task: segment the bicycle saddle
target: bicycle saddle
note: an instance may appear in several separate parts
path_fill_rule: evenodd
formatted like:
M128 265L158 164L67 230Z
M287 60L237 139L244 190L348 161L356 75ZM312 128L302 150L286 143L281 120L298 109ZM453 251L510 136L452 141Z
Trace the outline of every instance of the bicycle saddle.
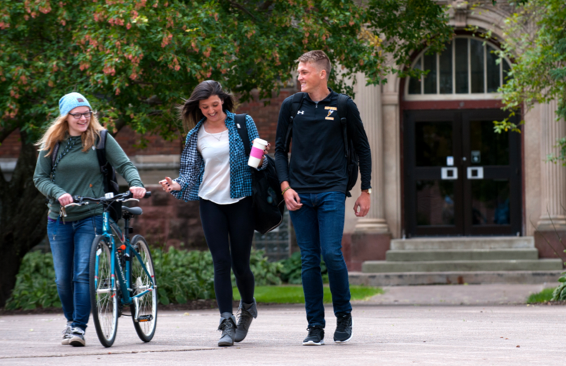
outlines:
M141 208L139 207L130 207L122 206L122 210L127 212L133 215L141 215L143 212Z

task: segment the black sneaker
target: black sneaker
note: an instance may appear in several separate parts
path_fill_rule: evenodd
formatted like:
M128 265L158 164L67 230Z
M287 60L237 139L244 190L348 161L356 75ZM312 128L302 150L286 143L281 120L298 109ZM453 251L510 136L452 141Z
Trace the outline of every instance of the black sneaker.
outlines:
M334 342L339 343L347 342L352 338L353 332L352 328L353 324L353 320L351 314L350 313L338 316L337 317L337 326L336 330L334 334Z
M311 328L307 328L308 332L308 336L303 340L303 345L306 346L317 346L324 345L324 331L323 327L315 326Z

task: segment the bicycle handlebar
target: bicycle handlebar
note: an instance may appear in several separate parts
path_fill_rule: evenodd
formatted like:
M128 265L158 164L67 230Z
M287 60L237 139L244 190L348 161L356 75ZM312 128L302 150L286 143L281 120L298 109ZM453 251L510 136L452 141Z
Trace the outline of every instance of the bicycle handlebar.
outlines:
M117 201L122 202L128 199L133 198L133 193L130 191L124 193L113 195L113 197L104 197L96 198L80 196L77 195L72 197L74 202L69 205L72 205L80 205L80 206L88 204L89 202L104 203L109 203ZM143 198L149 198L151 195L151 191L146 191L146 192ZM68 205L64 207L70 206Z

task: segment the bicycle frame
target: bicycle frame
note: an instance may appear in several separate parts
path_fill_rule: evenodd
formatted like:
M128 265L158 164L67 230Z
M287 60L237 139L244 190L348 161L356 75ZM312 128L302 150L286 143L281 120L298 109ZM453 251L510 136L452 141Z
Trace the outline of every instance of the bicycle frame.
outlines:
M112 234L112 228L110 222L110 217L108 211L103 211L103 231L101 235L105 237L110 244L111 256L111 286L114 297L116 290L116 274L119 282L122 289L126 289L122 293L120 301L124 305L131 305L137 298L141 297L155 289L154 276L149 273L140 255L134 249L131 245L128 230L128 220L126 220L126 232L120 237L121 232L116 232L116 235ZM140 293L133 296L130 295L131 288L131 275L130 277L132 254L137 258L146 274L151 280L151 287ZM131 260L126 260L125 265L125 272L121 265L115 240L115 236L117 237L121 244L125 245L124 255L129 256ZM98 258L99 252L97 252L97 258L95 262L96 268L96 273L98 273L98 267L99 263ZM95 288L99 279L95 277Z

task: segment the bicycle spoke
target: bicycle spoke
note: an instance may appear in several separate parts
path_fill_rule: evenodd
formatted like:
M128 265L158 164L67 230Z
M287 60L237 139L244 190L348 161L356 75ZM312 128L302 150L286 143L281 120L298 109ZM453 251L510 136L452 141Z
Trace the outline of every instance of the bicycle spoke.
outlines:
M111 257L110 249L104 240L98 239L97 247L93 247L91 261L91 297L93 318L99 339L105 347L111 346L114 342L117 330L118 304L118 293L117 288L118 284L117 281L114 288L112 284Z
M142 340L148 342L152 338L155 331L157 314L157 297L156 288L154 285L154 270L150 252L146 242L143 238L138 236L132 244L141 258L141 264L137 256L132 260L131 272L132 296L143 294L137 298L138 309L138 319L134 319L134 325L138 334ZM132 316L135 317L135 304L132 308Z

